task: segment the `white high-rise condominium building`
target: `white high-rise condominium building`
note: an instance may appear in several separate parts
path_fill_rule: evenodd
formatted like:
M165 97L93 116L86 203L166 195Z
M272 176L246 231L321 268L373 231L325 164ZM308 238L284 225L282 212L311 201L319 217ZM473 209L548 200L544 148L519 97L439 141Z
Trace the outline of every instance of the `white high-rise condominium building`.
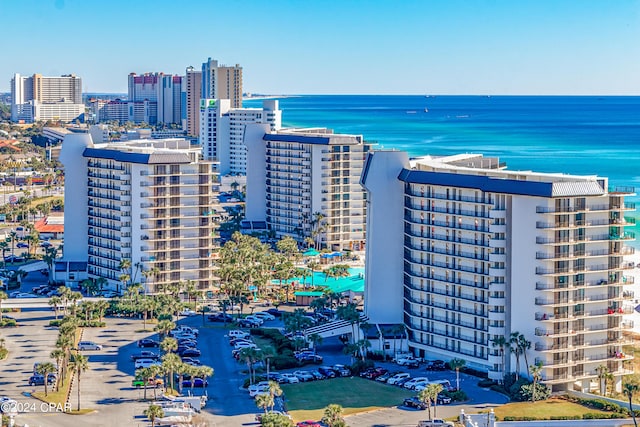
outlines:
M242 67L238 64L232 66L220 65L217 60L209 59L202 64L202 94L201 99L229 99L231 103L231 108L242 108L242 103L243 90Z
M409 346L419 356L447 360L455 357L464 358L469 366L488 371L490 378L499 379L506 373L519 370L522 375L528 374L523 354L517 367L515 356L498 343L503 336L508 342L512 333L521 334L532 346L525 351L529 365L542 364L542 382L553 390L590 389L590 383L598 381L598 366L605 365L615 378L615 389L620 390L622 376L630 372L624 363L633 357L623 352L623 314L633 309L624 302L631 296L623 289L634 280L624 274L632 266L623 258L634 250L624 244L635 237L624 229L634 221L624 214L636 207L624 201L634 190L630 188L609 188L607 178L510 171L496 159L469 154L438 158L426 157L410 160L403 151L377 151L368 155L361 181L368 192L366 312L373 323L404 323L409 332Z
M290 236L301 242L308 238L314 239L316 247L334 250L364 250L365 236L365 193L359 182L365 156L371 145L364 143L361 135L334 134L328 129L317 129L269 131L267 125L252 124L247 126L245 138L248 152L247 163L247 188L246 219L250 221L266 222L268 229L278 237Z
M16 73L11 81L12 106L11 104L12 121L16 122L20 121L31 122L45 120L73 121L81 117L85 110L82 100L82 79L74 75L65 75L58 77L49 77L38 74L27 77Z
M247 124L258 123L266 123L271 131L280 129L282 113L278 108L278 100L265 100L262 108L232 108L230 100L226 99L215 100L211 99L202 99L200 107L200 145L205 159L214 160L220 162L220 174L224 176L230 174L246 174L247 166L247 160L246 147L244 143L244 132Z
M166 284L192 280L200 289L209 289L213 284L211 258L216 248L216 225L211 215L210 205L217 183L216 163L201 160L199 149L191 148L189 141L183 139L141 140L107 144L93 144L89 134L69 135L64 141L61 157L68 178L65 182L65 221L67 228L65 235L65 261L87 262L89 278L105 278L112 289L122 291L121 275L129 273L131 282L141 282L151 293ZM124 273L120 266L121 260L130 260L130 270ZM156 272L150 275L142 271Z

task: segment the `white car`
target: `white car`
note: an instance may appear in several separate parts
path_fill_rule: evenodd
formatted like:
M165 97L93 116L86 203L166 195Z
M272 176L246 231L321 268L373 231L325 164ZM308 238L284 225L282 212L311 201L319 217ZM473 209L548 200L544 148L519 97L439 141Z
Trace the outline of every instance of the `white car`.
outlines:
M252 348L257 348L257 346L255 343L243 341L239 341L234 345L235 349Z
M396 384L400 381L407 378L411 378L410 374L406 373L398 373L387 380L387 384L395 385Z
M268 394L269 392L269 386L267 385L268 386L263 386L259 388L249 392L250 397L256 398L259 395L264 394Z
M275 320L275 316L271 315L270 313L264 312L256 312L258 313L253 313L254 318L255 317L258 317L264 320L265 321L270 321Z
M174 329L175 334L176 333L185 333L195 335L197 336L199 334L199 330L197 328L193 328L188 326L181 325Z
M187 317L198 315L196 314L198 313L193 310L189 309L185 309L181 311L180 310L179 315L184 316L189 316Z
M419 384L428 383L429 379L426 377L415 377L403 384L403 387L409 389L415 389Z
M266 387L268 391L269 382L267 381L262 381L260 382L252 385L248 387L248 390L251 397L253 397L259 390L263 390Z
M78 344L78 349L79 351L88 350L102 350L102 345L100 345L94 342L90 341L80 341Z
M246 338L250 337L250 334L247 332L239 330L231 330L230 332L229 330L228 337L231 338Z
M38 296L34 294L28 293L17 293L15 296L15 298L38 298Z
M283 373L282 375L281 373L281 378L285 379L287 382L291 384L300 382L298 377L291 373Z
M245 317L245 320L248 320L256 322L260 325L261 325L264 323L264 319L261 318L255 315L250 315Z

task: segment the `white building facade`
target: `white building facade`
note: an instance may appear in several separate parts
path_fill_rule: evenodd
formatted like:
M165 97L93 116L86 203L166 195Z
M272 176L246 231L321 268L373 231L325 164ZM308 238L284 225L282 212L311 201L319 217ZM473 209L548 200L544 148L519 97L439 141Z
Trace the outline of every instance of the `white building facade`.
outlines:
M278 100L265 100L262 108L232 108L230 99L202 99L200 105L200 135L199 139L204 158L220 162L220 175L245 175L247 168L247 151L244 142L244 133L246 125L256 123L267 124L270 130L277 130L281 128L282 112L278 108Z
M334 250L364 250L365 238L365 194L359 182L365 156L371 146L363 142L362 136L356 135L333 134L329 129L318 129L269 131L267 125L248 125L245 139L248 151L246 217L248 221L265 221L268 228L277 237L290 236L302 243L305 238L312 238L316 243L316 247Z
M380 151L369 156L361 179L369 197L368 224L366 312L372 323L403 322L409 331L409 346L421 357L446 359L464 358L469 366L487 371L491 379L501 379L504 374L518 370L526 376L525 355L520 356L520 367L508 349L498 344L500 336L509 341L512 333L522 334L532 347L525 352L529 365L542 364L542 382L554 390L579 389L588 390L598 375L596 369L603 364L615 376L616 389L620 389L622 376L631 372L625 363L633 357L623 353L623 315L632 309L624 286L634 281L624 273L633 266L623 259L634 250L624 244L635 237L624 229L634 221L624 213L635 208L623 199L634 192L632 188L608 188L607 178L509 171L495 159L472 154L438 158L425 157L409 161L405 153Z
M11 89L12 103L11 107L12 121L16 122L23 121L28 123L48 120L69 122L83 117L85 109L82 99L82 79L74 75L65 75L58 77L49 77L36 74L28 77L15 74L11 81Z
M164 285L191 280L201 289L211 289L214 279L211 273L211 259L217 248L216 227L210 211L211 200L217 187L217 172L215 163L201 161L199 150L191 148L187 140L177 139L128 141L114 144L93 144L88 134L73 137L79 140L69 144L65 141L61 157L67 174L77 178L65 181L65 194L69 209L65 210L65 219L74 226L65 236L65 247L74 249L64 253L65 260L87 262L89 278L106 278L110 288L122 292L124 284L121 275L130 274L129 281L142 283L148 292L155 292ZM123 259L131 261L131 269L125 273L119 266ZM143 271L155 271L154 275L143 275Z

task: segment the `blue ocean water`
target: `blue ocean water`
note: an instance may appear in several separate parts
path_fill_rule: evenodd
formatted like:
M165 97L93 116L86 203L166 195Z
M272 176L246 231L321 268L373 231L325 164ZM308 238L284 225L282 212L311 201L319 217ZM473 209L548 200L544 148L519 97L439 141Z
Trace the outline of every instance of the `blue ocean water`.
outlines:
M470 152L499 157L507 163L508 169L608 176L610 185L640 187L640 97L576 96L495 96L311 95L279 98L284 126L315 127L327 127L341 133L362 134L367 142L377 143L379 147L405 150L412 156L427 155L443 155ZM261 106L260 100L243 101L246 107ZM636 196L628 200L640 203L640 197Z

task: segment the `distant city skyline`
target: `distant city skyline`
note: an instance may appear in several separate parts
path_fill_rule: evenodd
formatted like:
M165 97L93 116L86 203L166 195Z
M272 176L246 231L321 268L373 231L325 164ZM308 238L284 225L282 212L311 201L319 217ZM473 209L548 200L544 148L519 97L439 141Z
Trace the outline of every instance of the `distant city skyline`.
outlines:
M473 2L459 0L355 1L301 1L289 0L222 2L195 0L178 4L165 0L129 2L114 0L102 4L77 0L0 0L2 27L7 37L0 66L0 92L8 92L10 79L14 74L56 76L73 73L82 78L84 93L126 93L128 73L160 72L184 75L188 66L198 67L210 57L225 65L239 64L243 69L244 92L276 94L423 94L640 95L640 0L586 2L582 0L481 0Z

